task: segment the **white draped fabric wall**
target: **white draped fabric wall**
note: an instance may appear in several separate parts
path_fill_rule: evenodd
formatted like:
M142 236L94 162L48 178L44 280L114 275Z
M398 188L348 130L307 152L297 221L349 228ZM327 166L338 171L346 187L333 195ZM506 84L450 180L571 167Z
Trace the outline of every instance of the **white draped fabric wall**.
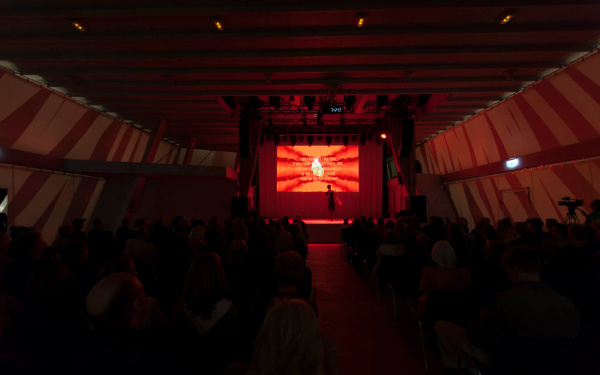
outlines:
M286 216L293 217L300 214L303 218L327 218L327 199L324 191L318 193L276 192L277 167L277 150L273 142L266 140L260 148L259 155L259 185L260 215L266 217L279 217ZM342 192L338 194L343 204L336 209L336 218L343 218L347 217L351 219L360 216L369 216L378 217L382 215L382 175L383 171L382 160L382 146L377 146L374 141L367 141L364 146L359 146L359 193L353 193ZM315 141L314 146L320 143Z

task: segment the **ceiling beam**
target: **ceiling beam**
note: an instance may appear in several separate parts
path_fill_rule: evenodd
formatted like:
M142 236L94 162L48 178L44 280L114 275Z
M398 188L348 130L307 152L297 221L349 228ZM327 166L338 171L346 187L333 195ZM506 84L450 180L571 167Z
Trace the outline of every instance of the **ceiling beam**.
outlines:
M361 36L449 34L491 34L504 33L563 32L600 31L600 22L556 22L546 23L510 23L502 26L496 23L419 24L401 25L394 24L386 25L369 25L369 27L359 28L353 26L323 26L276 28L230 28L220 31L213 29L152 30L147 32L131 32L126 30L115 32L97 32L75 33L71 32L49 33L10 34L0 35L0 43L51 43L74 42L141 41L162 41L220 39L235 39L271 38Z
M99 103L103 102L98 98L119 97L145 97L149 96L158 97L182 97L205 96L246 96L269 95L327 95L327 88L322 89L306 90L283 89L263 90L190 90L166 91L162 90L126 91L86 92L71 92L70 96L83 96L91 98L96 98ZM341 95L346 94L419 94L442 93L467 93L490 92L516 92L521 86L500 86L498 87L442 87L382 89L345 89L339 90L337 94Z
M343 11L356 11L365 10L366 4L361 0L294 2L268 1L254 2L242 1L204 0L203 5L170 7L168 3L163 7L136 7L130 3L116 2L110 5L106 3L102 6L55 6L44 4L32 6L27 2L22 5L6 5L0 8L0 19L59 18L80 18L84 17L99 18L116 18L154 16L179 16L225 14L292 12ZM407 9L450 9L465 8L516 7L520 8L542 6L573 6L573 0L518 1L514 0L463 0L459 3L442 0L421 1L403 0L383 0L368 3L368 8L372 10ZM579 0L576 5L598 5L597 0Z
M149 105L153 106L168 105L213 105L218 106L218 100L191 100L187 101L175 100L153 100L149 99L145 100L130 101L124 102L121 100L107 100L103 101L103 104L110 105L118 105L128 107L135 105Z
M302 85L325 84L379 84L402 83L409 84L432 83L469 83L492 82L526 82L535 81L540 77L532 75L516 76L508 79L504 76L471 76L449 77L411 77L408 79L402 77L398 78L380 78L376 77L362 78L345 78L347 77L331 78L294 79L282 80L273 80L269 82L265 80L182 80L168 82L164 80L143 80L145 81L88 79L83 81L79 80L74 85L72 80L50 80L50 86L58 86L78 88L79 87L92 87L96 88L113 87L148 87L181 88L203 86L259 86Z
M277 66L218 66L171 68L173 67L157 68L125 67L112 68L102 67L72 67L50 68L38 61L32 61L27 67L23 67L19 72L23 75L41 74L76 76L89 75L168 75L191 74L228 73L312 73L371 71L381 72L392 71L453 70L498 69L543 68L561 68L564 64L559 61L536 61L492 62L479 63L475 62L455 63L424 63L402 64L371 64L349 65L317 65Z
M435 46L383 47L320 48L276 49L221 50L152 52L144 51L127 52L101 51L60 51L56 50L50 51L21 52L3 51L2 56L4 60L15 61L31 60L46 61L65 60L82 61L165 60L202 59L214 59L275 58L318 57L343 56L411 55L426 55L449 54L453 55L466 54L526 53L537 52L590 52L596 47L592 45L558 44L507 44L505 45L461 45L453 46L443 45Z

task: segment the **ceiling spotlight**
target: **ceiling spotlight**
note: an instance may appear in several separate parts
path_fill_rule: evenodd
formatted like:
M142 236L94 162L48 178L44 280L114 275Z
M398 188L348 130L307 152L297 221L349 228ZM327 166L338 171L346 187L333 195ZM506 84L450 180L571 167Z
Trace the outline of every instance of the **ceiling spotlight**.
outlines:
M313 110L315 101L315 96L304 96L303 99L304 104L306 105L308 110L311 111Z
M347 111L351 111L356 101L356 95L350 95L346 96L345 94L344 99L346 110Z
M328 147L331 146L333 138L331 135L327 135L326 138L326 143Z
M224 30L222 22L221 17L213 17L213 21L215 26L219 31L223 31Z
M277 110L279 110L281 107L281 97L279 96L269 96L269 105L273 107Z
M510 9L503 13L500 18L500 24L505 24L512 20L516 13L516 10L512 9Z
M369 13L363 12L358 12L356 15L358 19L357 23L357 27L363 27L364 25L365 20L368 14Z
M366 136L365 134L361 134L359 138L359 141L362 146L364 146L366 142L367 138L366 140Z
M71 23L74 27L81 31L87 31L85 27L84 28L80 21L76 20L72 20Z
M298 140L296 135L292 135L291 137L290 135L290 142L292 147L294 147L296 145L297 141Z
M384 133L381 133L380 136L381 139L386 139L387 137L388 136Z
M314 137L313 135L309 135L307 138L307 142L309 147L312 146L312 145L314 141Z
M381 110L383 106L387 105L389 100L389 99L388 95L377 95L376 102L376 106L378 110Z
M344 135L343 134L342 139L344 146L348 146L349 141L349 137L348 135Z

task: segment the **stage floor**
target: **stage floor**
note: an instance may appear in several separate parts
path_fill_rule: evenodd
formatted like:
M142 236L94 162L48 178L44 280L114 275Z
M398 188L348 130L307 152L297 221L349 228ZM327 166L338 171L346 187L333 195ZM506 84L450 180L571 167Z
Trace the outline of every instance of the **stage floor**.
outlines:
M307 224L343 224L343 219L336 219L332 221L330 221L326 219L301 219Z

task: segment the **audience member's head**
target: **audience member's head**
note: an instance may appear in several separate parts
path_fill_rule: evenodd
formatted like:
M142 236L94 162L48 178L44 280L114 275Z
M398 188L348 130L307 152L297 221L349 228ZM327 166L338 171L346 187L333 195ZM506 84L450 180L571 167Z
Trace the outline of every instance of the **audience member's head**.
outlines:
M75 240L70 240L63 244L59 251L60 257L61 262L71 268L79 266L87 262L88 258L88 250L87 245L85 241L80 239L73 239Z
M488 224L487 224L485 225L484 225L481 231L482 235L486 241L488 241L495 240L497 236L497 230L492 225Z
M19 235L12 241L10 252L12 257L17 260L40 260L44 254L44 250L46 245L40 234L30 230L28 231L21 231Z
M551 237L556 240L564 240L568 239L568 233L569 229L568 225L561 223L557 223L551 227L550 228Z
M503 218L498 221L497 226L498 230L502 232L508 231L512 231L513 229L513 224L510 218Z
M485 251L485 259L487 263L496 266L502 265L502 259L507 249L506 243L504 241L496 240L491 240L486 242Z
M4 254L8 253L9 249L9 240L8 236L4 233L0 232L0 254Z
M90 291L87 296L85 305L89 321L94 331L111 331L127 329L140 329L143 315L146 304L146 299L142 285L136 277L128 273L116 273L106 277L96 284Z
M443 268L456 268L457 260L455 252L451 245L448 241L439 241L433 246L432 253L432 261L439 266Z
M73 233L74 228L70 225L66 224L64 225L63 225L58 228L57 239L67 239L71 237Z
M384 237L385 243L392 244L399 244L401 240L400 234L395 230L389 229L385 232L385 233Z
M84 218L78 218L73 220L72 224L75 231L82 231L84 228L86 219Z
M279 253L293 250L293 239L290 233L286 231L283 230L278 233L277 234L274 241L274 247L276 252Z
M234 263L239 264L244 262L248 249L248 247L245 241L240 239L234 239L226 251L227 259L227 263Z
M568 237L570 242L574 244L580 244L588 240L589 238L589 233L588 228L583 225L577 224L575 225L571 225L568 229Z
M313 308L305 301L298 299L289 299L275 302L266 314L262 327L255 341L255 350L252 361L252 368L249 373L253 375L269 375L273 374L286 375L315 375L320 374L323 360L323 348L317 319Z
M95 219L94 219L92 224L95 229L102 230L104 229L104 223L102 219L98 218L97 218Z
M133 275L137 277L137 271L136 273L135 263L134 259L130 256L125 255L110 260L103 265L100 271L99 276L100 280L112 274L119 273L125 273Z
M537 218L532 218L527 220L529 232L533 233L537 232L541 232L544 225L544 223L541 219L536 217Z
M66 302L70 298L71 284L71 273L66 265L55 263L38 267L32 274L28 284L28 295L31 300L35 301L37 305L59 305Z
M503 261L503 265L506 270L510 280L514 284L527 281L539 281L540 264L540 260L535 250L524 246L517 246L509 249L504 255L502 259Z
M248 229L245 225L241 224L239 224L235 229L234 235L234 239L240 239L238 240L248 241L249 238Z
M195 316L201 315L201 319L208 319L211 315L214 305L224 298L227 286L226 275L220 259L215 253L209 252L200 252L193 261L190 267L185 283L183 296L185 307L190 310L192 315Z
M546 219L545 225L548 232L549 233L553 232L552 231L552 229L555 225L559 224L559 222L558 220L553 218L548 218L550 219Z
M527 222L516 222L515 225L515 230L517 234L521 237L525 237L529 235L530 231L529 232L529 227Z
M416 240L419 247L419 248L423 249L428 247L429 245L429 238L426 233L422 233L418 235Z
M149 233L147 227L144 225L139 225L135 227L135 231L134 232L135 238L140 240L145 241L149 238Z
M294 286L298 286L303 278L305 270L305 264L300 255L293 251L286 251L279 254L275 260L274 272L277 285Z

